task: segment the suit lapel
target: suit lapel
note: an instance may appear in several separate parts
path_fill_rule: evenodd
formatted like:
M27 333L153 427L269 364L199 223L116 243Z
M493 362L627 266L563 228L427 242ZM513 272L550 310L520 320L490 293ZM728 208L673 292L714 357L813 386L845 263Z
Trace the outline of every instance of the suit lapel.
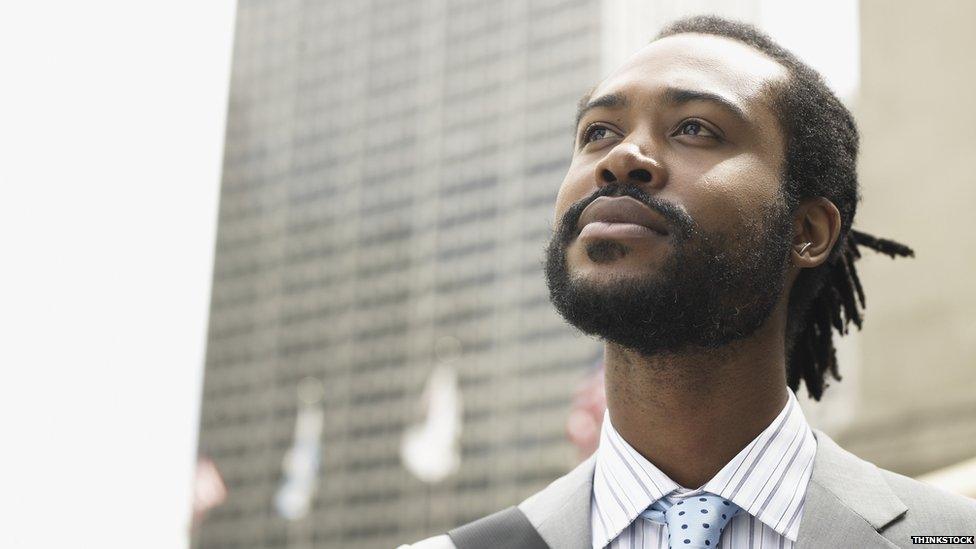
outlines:
M885 482L876 466L857 457L841 448L823 432L813 429L818 444L812 475L808 487L797 542L796 549L845 546L893 548L897 547L877 532L906 512L907 507L891 490Z
M566 475L558 479L541 491L527 499L518 506L536 529L545 542L553 549L589 549L591 545L591 522L590 511L593 475L595 466L595 454Z
M888 486L876 466L845 451L821 431L813 429L818 445L796 544L796 549L818 549L824 547L894 548L898 547L877 532L906 513L907 508ZM595 454L570 472L523 502L518 506L552 549L589 549L591 542L590 508Z

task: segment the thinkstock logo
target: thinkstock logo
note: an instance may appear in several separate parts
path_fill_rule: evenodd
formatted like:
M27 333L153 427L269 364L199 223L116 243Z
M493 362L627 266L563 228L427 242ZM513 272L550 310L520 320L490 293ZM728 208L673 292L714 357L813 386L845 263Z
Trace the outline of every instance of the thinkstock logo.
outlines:
M974 544L974 536L911 536L912 544L931 544L935 545L956 544Z

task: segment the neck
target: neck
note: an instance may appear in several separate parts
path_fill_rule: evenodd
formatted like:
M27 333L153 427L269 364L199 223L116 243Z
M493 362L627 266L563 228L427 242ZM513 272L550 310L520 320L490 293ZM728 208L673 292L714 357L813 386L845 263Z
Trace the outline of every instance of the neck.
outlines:
M646 357L612 343L606 345L605 352L607 404L613 426L630 445L681 486L695 489L706 483L773 421L787 403L783 331L778 322L768 322L752 336L716 350L699 350L683 353Z

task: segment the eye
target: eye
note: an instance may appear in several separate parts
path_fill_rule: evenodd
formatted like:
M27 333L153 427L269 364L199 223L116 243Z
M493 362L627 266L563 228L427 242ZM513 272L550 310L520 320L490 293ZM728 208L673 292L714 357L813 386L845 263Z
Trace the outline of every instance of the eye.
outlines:
M705 126L701 121L695 120L688 120L681 123L673 135L675 136L686 135L694 137L703 137L705 138L720 139L716 132L714 132Z
M581 138L581 145L585 145L591 142L604 139L611 136L609 134L618 135L614 131L604 126L593 124L585 129Z

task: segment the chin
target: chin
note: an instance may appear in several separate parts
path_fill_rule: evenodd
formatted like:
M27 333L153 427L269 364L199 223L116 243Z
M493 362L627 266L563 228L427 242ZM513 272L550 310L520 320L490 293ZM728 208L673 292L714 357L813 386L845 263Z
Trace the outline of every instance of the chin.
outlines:
M576 267L570 266L569 272L572 279L577 282L586 284L591 287L604 287L618 286L622 283L645 281L652 277L656 272L645 265L635 265L622 263L608 264L599 264L589 263Z
M659 270L658 263L659 257L652 256L613 241L601 241L583 244L577 241L569 248L566 260L567 269L573 278L593 282L638 279L645 279Z

